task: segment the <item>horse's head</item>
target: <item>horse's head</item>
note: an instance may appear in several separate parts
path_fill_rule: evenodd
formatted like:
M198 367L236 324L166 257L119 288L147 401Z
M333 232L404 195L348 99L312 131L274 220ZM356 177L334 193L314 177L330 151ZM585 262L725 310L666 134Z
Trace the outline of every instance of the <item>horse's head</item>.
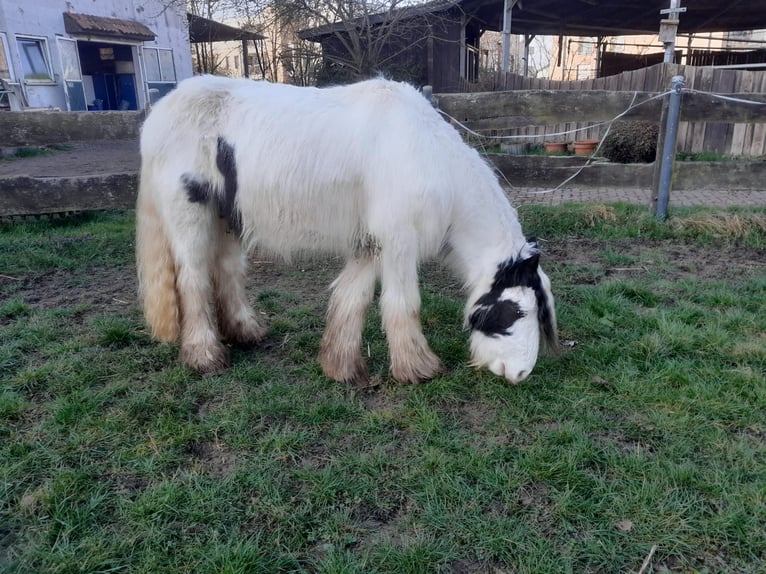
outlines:
M502 263L498 267L489 291L482 293L468 310L467 321L471 330L470 341L472 364L477 367L485 367L514 384L521 382L531 373L537 360L541 338L553 353L559 350L554 302L549 278L539 266L540 253L536 241L531 238L518 255Z

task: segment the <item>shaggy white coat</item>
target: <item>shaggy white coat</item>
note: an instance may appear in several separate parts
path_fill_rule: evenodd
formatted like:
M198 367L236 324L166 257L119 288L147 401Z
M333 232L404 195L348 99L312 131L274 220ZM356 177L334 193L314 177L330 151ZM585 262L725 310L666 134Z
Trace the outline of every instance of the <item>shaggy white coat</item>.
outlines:
M376 279L382 280L381 311L388 340L392 375L400 381L418 381L436 375L441 362L430 350L419 325L418 262L442 254L467 287L466 315L480 295L488 291L500 262L529 255L529 248L516 214L488 165L412 86L379 79L342 87L319 89L204 76L186 80L156 105L144 124L141 139L142 168L137 210L137 254L140 289L146 317L155 337L163 341L181 340L181 359L196 370L211 371L226 367L226 353L220 339L253 344L266 335L245 298L243 250L261 249L286 258L298 252L343 254L349 263L334 283L319 361L330 378L353 381L367 376L361 352L361 333L366 310L373 296ZM537 358L538 326L536 318L518 326L513 335L496 338L474 336L471 341L473 360L516 383L530 373ZM233 148L237 175L236 205L242 222L241 240L228 230L213 202L190 202L184 180L206 181L223 194L223 176L215 163L219 137ZM535 317L536 300L527 293L515 295L531 317ZM552 310L554 305L547 278L541 270Z

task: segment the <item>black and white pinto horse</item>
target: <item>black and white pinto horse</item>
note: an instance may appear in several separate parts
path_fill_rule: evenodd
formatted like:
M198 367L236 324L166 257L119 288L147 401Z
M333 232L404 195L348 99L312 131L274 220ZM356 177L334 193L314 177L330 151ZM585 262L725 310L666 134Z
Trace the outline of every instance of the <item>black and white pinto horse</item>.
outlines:
M381 282L380 309L389 347L391 375L400 382L416 382L434 377L442 366L421 332L418 269L420 261L440 255L463 281L468 296L465 310L473 366L485 368L515 384L528 377L536 362L541 338L557 349L556 319L549 279L540 267L537 243L524 237L517 216L489 166L412 86L376 78L349 86L319 89L204 76L186 80L156 105L144 124L141 139L142 164L137 209L137 256L139 285L145 316L155 338L166 343L180 340L180 360L199 372L215 372L228 366L228 354L222 341L255 344L267 334L247 300L245 290L246 252L257 248L281 256L307 252L345 255L347 264L333 284L319 359L326 376L339 381L364 381L368 371L361 352L364 316L373 298L377 279Z

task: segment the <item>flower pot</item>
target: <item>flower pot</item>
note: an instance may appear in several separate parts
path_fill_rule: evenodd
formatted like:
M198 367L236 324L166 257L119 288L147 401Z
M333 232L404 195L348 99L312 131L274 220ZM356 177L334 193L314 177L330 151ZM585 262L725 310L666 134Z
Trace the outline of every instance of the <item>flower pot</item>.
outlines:
M545 142L544 146L547 153L566 153L567 149L566 143L562 142Z
M574 142L574 151L575 155L582 156L589 156L593 154L595 150L599 143L599 140L581 140Z

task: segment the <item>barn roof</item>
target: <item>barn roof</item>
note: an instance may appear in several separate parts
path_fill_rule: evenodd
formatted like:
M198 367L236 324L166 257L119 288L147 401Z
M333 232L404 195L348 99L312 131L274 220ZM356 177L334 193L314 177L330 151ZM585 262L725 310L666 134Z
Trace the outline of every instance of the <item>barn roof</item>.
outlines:
M260 34L239 28L231 26L193 14L187 13L191 43L230 41L253 40L259 40L267 38Z
M644 0L640 2L626 2L622 0L518 0L513 7L511 29L512 34L586 36L645 34L658 34L661 20L667 17L659 12L668 8L669 0ZM680 15L679 33L698 33L749 30L766 28L766 0L692 0L683 0L687 10ZM484 30L502 31L504 0L438 0L434 2L401 8L415 16L457 10L463 11L481 23ZM321 37L344 30L345 23L336 23L305 30L300 33L301 38L319 41ZM366 18L373 25L387 21L388 15L378 14ZM357 23L365 21L360 18Z

